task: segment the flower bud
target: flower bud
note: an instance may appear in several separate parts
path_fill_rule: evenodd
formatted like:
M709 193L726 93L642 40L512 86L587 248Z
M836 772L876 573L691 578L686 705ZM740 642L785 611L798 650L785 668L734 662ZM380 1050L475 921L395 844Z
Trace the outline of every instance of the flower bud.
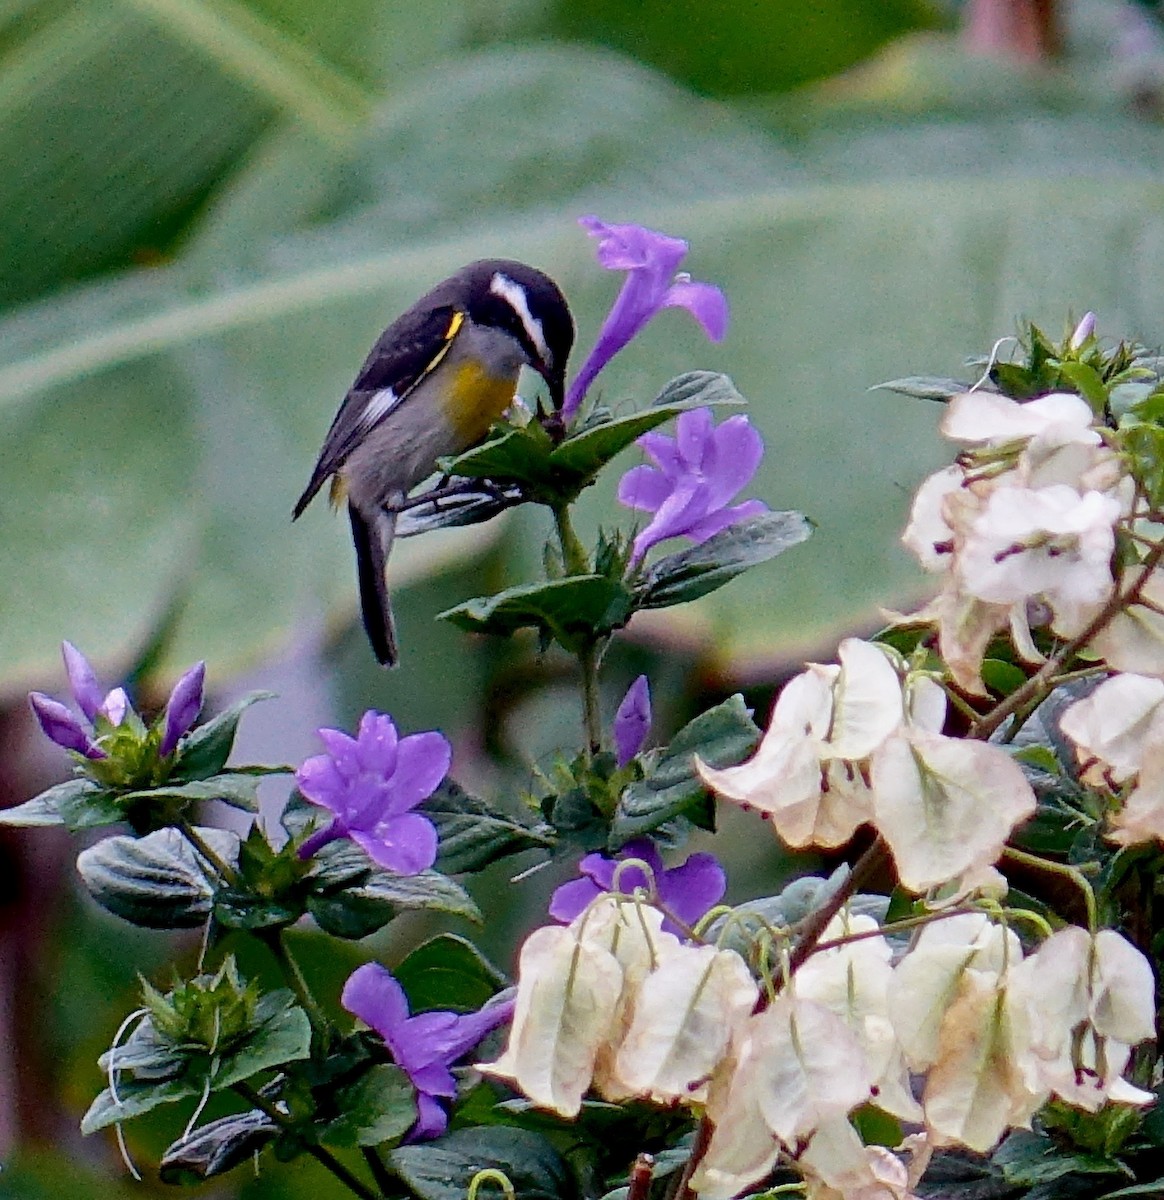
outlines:
M203 702L203 687L205 671L205 662L198 662L181 677L171 693L165 713L163 738L159 748L160 756L165 757L173 753L181 737L190 729L201 710Z
M44 733L59 746L77 752L92 760L107 758L106 753L97 746L81 723L66 706L39 692L31 692L29 696L30 706Z

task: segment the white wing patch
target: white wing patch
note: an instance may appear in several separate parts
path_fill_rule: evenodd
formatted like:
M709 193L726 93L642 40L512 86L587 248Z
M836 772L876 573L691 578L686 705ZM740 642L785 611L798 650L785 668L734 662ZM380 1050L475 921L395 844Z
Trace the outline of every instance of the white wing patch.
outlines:
M372 394L359 418L359 423L362 428L369 430L373 427L398 403L399 398L392 388L385 388Z
M530 309L525 289L518 283L502 273L498 272L493 277L490 283L490 291L505 300L518 316L529 338L544 362L549 363L551 358L540 320L534 317Z

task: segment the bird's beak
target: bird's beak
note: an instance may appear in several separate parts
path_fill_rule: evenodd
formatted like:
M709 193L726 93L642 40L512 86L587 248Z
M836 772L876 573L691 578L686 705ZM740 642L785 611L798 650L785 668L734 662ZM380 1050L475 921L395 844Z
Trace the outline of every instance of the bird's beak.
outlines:
M565 370L556 370L552 367L542 363L537 369L547 384L553 411L557 412L561 409L564 402L565 382Z

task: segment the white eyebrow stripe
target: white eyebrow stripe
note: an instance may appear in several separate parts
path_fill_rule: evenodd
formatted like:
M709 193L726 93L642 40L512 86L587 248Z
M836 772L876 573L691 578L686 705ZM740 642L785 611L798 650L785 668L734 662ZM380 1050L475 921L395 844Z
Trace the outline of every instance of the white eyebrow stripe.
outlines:
M494 274L490 283L490 292L504 299L519 317L526 332L544 362L550 363L551 357L540 320L534 317L529 307L527 295L522 286L502 273L498 272Z
M399 398L392 388L385 388L372 394L359 417L359 425L365 429L370 429L397 404Z

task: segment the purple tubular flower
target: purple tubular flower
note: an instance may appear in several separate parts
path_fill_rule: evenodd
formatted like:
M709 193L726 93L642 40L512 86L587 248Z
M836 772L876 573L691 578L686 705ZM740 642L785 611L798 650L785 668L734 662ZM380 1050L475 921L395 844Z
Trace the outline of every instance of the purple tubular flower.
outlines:
M651 724L651 712L649 683L646 675L640 675L631 685L620 704L614 719L613 728L618 768L625 767L640 750L649 732Z
M30 706L44 733L59 746L79 753L91 760L103 759L109 756L95 744L89 733L74 714L63 704L39 692L30 692L29 697Z
M744 415L735 415L715 427L710 410L701 407L678 415L675 438L655 433L645 434L637 442L657 466L642 465L630 469L619 482L618 498L625 506L653 513L653 520L635 537L632 561L639 562L651 546L673 537L684 536L699 544L739 520L768 511L763 501L750 500L734 506L729 503L751 480L763 455L763 441Z
M577 411L591 383L613 356L630 342L658 311L669 306L688 310L713 342L721 341L726 332L728 317L727 301L720 289L710 284L697 282L676 273L688 249L687 242L632 224L607 224L592 216L580 217L579 224L599 240L597 259L604 268L627 272L625 281L601 329L596 344L571 383L561 413L567 422Z
M578 865L582 878L568 882L554 891L549 907L549 916L565 924L573 920L599 895L614 890L615 874L620 860L631 858L644 860L650 868L658 904L668 915L661 928L679 936L684 936L683 926L690 928L721 899L726 889L726 877L723 869L713 854L697 852L676 868L665 869L656 846L650 839L642 838L626 843L615 859L596 853L585 856ZM631 867L619 872L618 890L625 894L639 888L651 889L651 881L640 868Z
M205 662L199 662L185 673L179 680L170 695L165 712L163 737L159 749L159 753L163 758L173 753L180 739L192 726L202 708L205 670Z
M495 1028L511 1019L514 1004L512 996L496 996L477 1012L463 1015L441 1010L410 1016L405 991L386 968L376 963L368 963L355 970L346 982L341 999L343 1006L382 1037L396 1064L405 1071L417 1091L418 1119L405 1140L412 1141L438 1137L447 1129L447 1114L440 1100L456 1097L456 1083L450 1067Z
M329 826L311 835L298 850L304 860L327 843L342 837L352 838L378 864L400 875L412 875L429 868L435 860L438 846L437 832L428 818L410 811L435 792L451 765L451 746L441 733L433 731L399 738L391 717L369 710L361 719L357 738L333 729L318 730L328 752L305 761L295 776L300 790L308 800L331 811L335 817Z
M91 723L95 721L106 698L100 687L94 671L84 654L67 640L62 643L62 654L71 691L78 706Z

